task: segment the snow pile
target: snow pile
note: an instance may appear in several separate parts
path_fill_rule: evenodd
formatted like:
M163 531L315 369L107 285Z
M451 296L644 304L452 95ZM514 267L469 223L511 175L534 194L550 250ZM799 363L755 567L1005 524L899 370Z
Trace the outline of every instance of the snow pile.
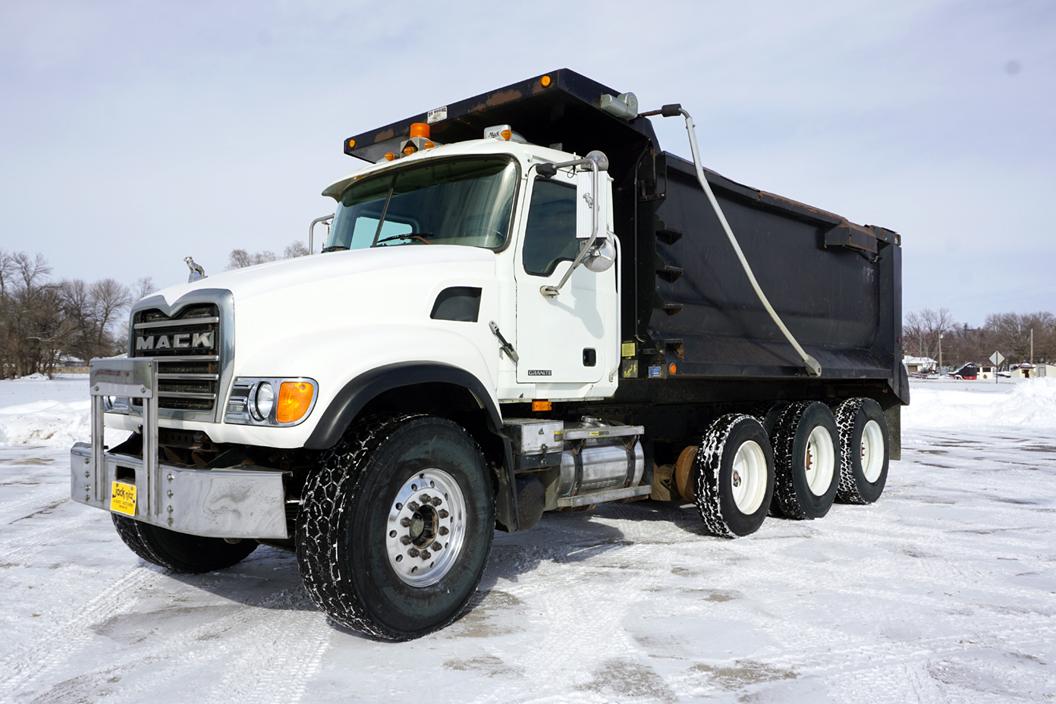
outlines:
M1014 427L1047 430L1056 429L1056 378L1043 378L1020 381L995 383L983 381L948 383L924 381L912 383L910 407L903 409L903 429L908 430L932 428L965 428Z
M51 380L42 375L32 375L15 380L0 381L0 445L25 445L59 447L68 447L78 441L87 441L90 436L90 404L88 392L87 375L64 375Z

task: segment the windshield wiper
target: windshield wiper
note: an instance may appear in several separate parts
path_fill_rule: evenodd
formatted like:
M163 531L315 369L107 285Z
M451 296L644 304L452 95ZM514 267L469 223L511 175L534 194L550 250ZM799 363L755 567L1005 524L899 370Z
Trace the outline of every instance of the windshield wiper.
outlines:
M435 236L431 233L425 232L412 232L410 233L398 234L385 237L380 239L375 242L375 246L387 242L397 240L415 240L425 244L431 244L427 238Z
M324 253L336 251L345 251L349 249L349 247L342 245L332 245L325 247L321 250L323 254Z

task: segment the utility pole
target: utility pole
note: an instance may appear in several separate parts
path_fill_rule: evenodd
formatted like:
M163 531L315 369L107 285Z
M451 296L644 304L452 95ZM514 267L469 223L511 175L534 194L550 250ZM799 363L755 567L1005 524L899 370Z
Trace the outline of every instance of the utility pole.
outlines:
M1030 362L1032 366L1034 363L1034 331L1032 327L1030 330Z
M939 366L938 371L941 375L943 367L943 358L942 345L943 335L944 334L940 333L938 346Z

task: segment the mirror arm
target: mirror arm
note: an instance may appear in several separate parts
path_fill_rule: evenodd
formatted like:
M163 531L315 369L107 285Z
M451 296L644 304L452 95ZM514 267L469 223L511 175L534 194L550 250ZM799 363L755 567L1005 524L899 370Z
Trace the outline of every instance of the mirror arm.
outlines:
M314 253L314 230L317 224L325 223L329 226L336 214L332 213L327 215L316 218L311 221L309 225L308 240L308 251L309 255Z
M600 226L600 172L608 168L607 158L600 152L592 151L584 158L568 162L552 165L555 169L564 167L575 166L589 167L592 172L592 192L591 196L592 218L592 233L572 263L556 286L546 285L540 287L540 291L543 296L549 298L556 297L574 272L585 260L598 238Z

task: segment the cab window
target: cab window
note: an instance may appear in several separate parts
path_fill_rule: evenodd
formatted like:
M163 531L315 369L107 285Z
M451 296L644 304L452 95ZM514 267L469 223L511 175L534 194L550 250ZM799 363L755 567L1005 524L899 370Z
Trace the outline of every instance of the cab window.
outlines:
M551 276L559 262L573 260L579 251L579 242L576 237L576 190L574 186L548 180L539 179L535 182L530 202L522 255L525 273L541 276Z

